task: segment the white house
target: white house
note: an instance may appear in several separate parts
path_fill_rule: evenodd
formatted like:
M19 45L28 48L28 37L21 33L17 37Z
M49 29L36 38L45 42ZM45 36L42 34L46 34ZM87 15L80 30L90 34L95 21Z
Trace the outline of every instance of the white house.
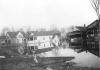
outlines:
M51 40L52 40L53 34L56 32L52 31L41 31L43 32L37 31L29 31L27 32L29 36L28 41L28 45L30 48L31 49L35 49L33 50L46 48L53 47Z
M24 43L26 39L25 34L26 33L22 32L18 31L19 32L8 32L7 31L6 36L10 39L11 43L22 44Z

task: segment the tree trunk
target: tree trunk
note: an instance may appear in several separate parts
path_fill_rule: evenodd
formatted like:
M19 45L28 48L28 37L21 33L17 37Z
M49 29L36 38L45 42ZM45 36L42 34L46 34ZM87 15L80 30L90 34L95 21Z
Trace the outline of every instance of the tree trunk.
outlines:
M100 16L99 18L99 52L100 50ZM99 54L100 56L100 51Z

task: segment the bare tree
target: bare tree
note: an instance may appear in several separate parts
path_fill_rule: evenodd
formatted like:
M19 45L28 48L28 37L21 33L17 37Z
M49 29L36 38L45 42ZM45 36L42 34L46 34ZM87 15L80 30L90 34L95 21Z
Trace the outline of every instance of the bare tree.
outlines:
M22 28L21 27L18 31L24 32L24 29Z
M12 25L11 30L12 32L16 31L14 27Z
M56 25L54 24L51 25L49 30L52 31L58 31L58 29Z
M46 31L46 29L44 28L40 28L37 30L42 31Z
M31 26L29 25L25 28L26 30L27 31L31 31Z
M5 35L6 31L7 32L11 30L7 27L4 27L2 30L1 35Z
M99 12L100 6L100 0L90 0L90 2L92 6L96 12L99 20L100 20L100 10Z

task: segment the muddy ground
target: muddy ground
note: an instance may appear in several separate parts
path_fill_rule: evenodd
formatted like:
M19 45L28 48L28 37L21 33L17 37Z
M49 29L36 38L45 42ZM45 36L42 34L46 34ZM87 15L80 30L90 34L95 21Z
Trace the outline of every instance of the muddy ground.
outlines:
M21 58L17 57L19 58L15 58L4 60L5 59L1 60L0 65L1 63L0 68L0 70L100 70L98 68L94 68L84 67L79 67L74 65L77 63L71 62L66 62L65 59L67 58L60 58L60 61L57 57L56 59L54 58L53 57L51 61L51 58L41 58L43 59L39 58L38 60L39 62L38 63L34 62L34 59L32 58ZM69 60L70 60L70 58L66 59ZM72 57L71 59L73 59Z

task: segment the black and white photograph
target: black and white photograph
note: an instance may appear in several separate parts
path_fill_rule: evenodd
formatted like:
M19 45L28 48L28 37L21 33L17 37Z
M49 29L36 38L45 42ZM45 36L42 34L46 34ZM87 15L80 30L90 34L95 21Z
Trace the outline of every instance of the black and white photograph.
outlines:
M0 0L0 70L100 70L100 19L100 0Z

